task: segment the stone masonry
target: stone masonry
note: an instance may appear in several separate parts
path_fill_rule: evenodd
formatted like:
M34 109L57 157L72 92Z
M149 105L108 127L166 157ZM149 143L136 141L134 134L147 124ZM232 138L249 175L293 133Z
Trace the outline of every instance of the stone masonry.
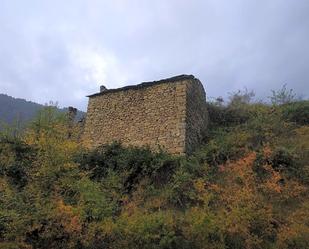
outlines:
M83 141L85 145L91 148L118 141L125 145L142 146L146 145L155 150L162 149L172 154L190 154L198 146L205 134L207 127L207 115L205 91L200 81L191 75L182 75L171 78L152 82L147 82L136 85L115 89L107 89L101 86L101 92L88 96L89 100L87 114L83 136Z

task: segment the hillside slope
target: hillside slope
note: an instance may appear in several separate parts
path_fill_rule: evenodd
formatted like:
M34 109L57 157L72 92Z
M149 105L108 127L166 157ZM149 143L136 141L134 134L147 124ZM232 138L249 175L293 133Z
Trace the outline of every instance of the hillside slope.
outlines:
M309 248L309 100L282 104L251 103L239 94L226 105L217 102L208 104L210 122L208 135L195 153L189 156L171 156L163 151L153 152L146 147L125 147L117 143L93 149L84 148L80 143L78 124L72 126L52 107L47 107L24 133L15 135L0 133L0 248L13 249L125 249L280 249Z
M37 112L45 106L34 102L28 101L24 99L16 98L9 96L5 94L0 94L0 122L4 122L8 124L11 124L18 120L18 122L25 123L26 123L30 120L33 119ZM78 110L77 117L77 118L81 118L84 114L83 112L79 111ZM67 107L62 109L58 109L61 111L67 111Z

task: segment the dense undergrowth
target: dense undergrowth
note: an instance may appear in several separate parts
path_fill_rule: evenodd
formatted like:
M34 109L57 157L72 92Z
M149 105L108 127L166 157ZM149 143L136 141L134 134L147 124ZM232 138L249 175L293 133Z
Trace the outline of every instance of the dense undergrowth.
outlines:
M171 156L163 152L154 153L147 148L124 148L117 143L90 151L82 147L78 141L78 129L69 125L65 117L58 114L50 107L40 113L28 129L21 134L17 132L2 132L0 143L0 248L78 248L83 249L106 248L205 248L309 248L309 201L308 197L309 175L309 101L303 101L267 104L250 102L250 94L236 93L226 105L219 100L208 104L210 122L208 136L199 150L189 157Z

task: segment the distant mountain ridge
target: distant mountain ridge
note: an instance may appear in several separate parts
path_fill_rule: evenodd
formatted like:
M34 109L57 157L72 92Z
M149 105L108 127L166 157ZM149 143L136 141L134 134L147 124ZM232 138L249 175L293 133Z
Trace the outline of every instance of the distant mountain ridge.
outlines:
M34 102L19 98L15 98L6 94L1 94L0 92L0 122L5 122L3 123L11 124L17 120L22 123L26 123L30 121L30 120L34 118L38 111L44 107L45 106ZM84 112L78 110L77 113L77 119L81 119L85 114ZM69 108L62 108L58 110L64 112Z

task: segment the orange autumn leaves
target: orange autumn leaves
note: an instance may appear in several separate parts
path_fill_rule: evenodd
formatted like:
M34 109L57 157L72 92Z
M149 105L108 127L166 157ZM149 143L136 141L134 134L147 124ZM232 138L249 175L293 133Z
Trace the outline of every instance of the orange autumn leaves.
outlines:
M81 220L77 212L72 206L64 204L63 200L59 199L56 203L57 203L55 211L55 219L59 221L60 224L62 224L64 231L68 233L69 234L79 234L81 231L82 227Z
M225 181L224 183L227 187L227 192L223 199L227 200L235 198L239 200L239 196L247 196L254 195L260 192L260 191L273 197L288 198L296 198L307 192L307 187L294 179L289 179L278 170L274 169L272 165L267 163L267 159L271 156L272 150L268 147L264 147L262 151L265 161L264 165L259 165L265 172L266 177L263 179L258 179L254 171L254 165L256 162L257 156L256 152L252 152L240 159L234 162L228 162L225 164L219 166L219 170L225 177ZM211 187L215 189L219 187L215 186ZM234 193L231 196L230 193Z

